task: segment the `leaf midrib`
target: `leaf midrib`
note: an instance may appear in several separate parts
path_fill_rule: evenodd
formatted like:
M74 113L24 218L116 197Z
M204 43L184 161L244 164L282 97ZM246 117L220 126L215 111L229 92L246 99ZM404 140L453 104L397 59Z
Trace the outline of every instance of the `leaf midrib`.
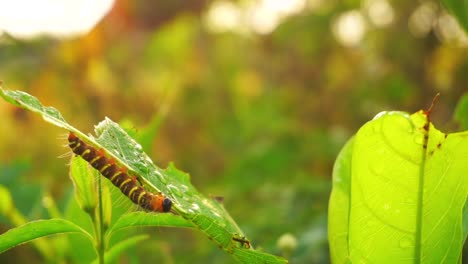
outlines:
M423 127L422 127L424 134L424 138L422 148L422 156L420 165L419 170L419 178L418 197L416 225L415 242L415 251L414 264L421 264L421 256L422 234L422 228L423 220L422 222L423 212L423 201L424 189L425 169L427 153L427 148L429 139L430 121L427 115L425 115L426 119Z

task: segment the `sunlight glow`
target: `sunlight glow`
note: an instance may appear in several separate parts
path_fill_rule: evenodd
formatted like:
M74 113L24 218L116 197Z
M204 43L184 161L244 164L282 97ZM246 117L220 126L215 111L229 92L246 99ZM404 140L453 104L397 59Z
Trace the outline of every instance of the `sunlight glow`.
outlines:
M438 38L443 42L450 42L458 44L460 46L464 47L468 46L468 38L466 34L455 18L447 13L444 13L439 17L435 26L435 31Z
M222 1L214 2L205 17L205 23L209 29L213 32L219 33L229 31L234 31L238 28L241 23L241 9L232 2Z
M259 34L268 34L274 31L286 18L299 13L305 9L307 4L306 0L291 0L287 1L271 0L260 0L258 1L247 1L237 4L226 1L215 1L209 9L204 19L208 29L214 32L221 32L232 31L240 33L244 33L253 32Z
M0 1L0 32L3 31L7 32L15 37L22 38L31 38L40 35L49 35L59 37L69 37L86 33L94 27L105 14L110 10L113 5L114 0L102 0L98 1L86 0L17 0L13 1Z
M332 31L336 39L342 44L349 47L353 46L357 46L361 41L365 34L366 30L366 24L363 15L357 10L352 10L343 13L335 19L332 25Z
M392 7L387 0L369 0L364 3L365 4L369 18L371 23L378 27L384 27L391 24L393 22L394 18L394 11Z
M437 6L434 2L428 1L420 5L411 15L408 22L408 26L410 31L414 36L418 37L422 37L428 34L432 28L434 22L436 17Z
M274 31L279 24L287 17L298 13L304 9L306 3L305 0L291 0L287 1L269 0L262 0L256 5L252 6L249 13L250 17L251 25L254 31L260 34L268 34Z
M468 37L466 33L459 24L457 20L451 15L445 12L440 12L438 3L427 1L418 6L414 12L411 15L408 22L408 26L411 33L416 37L426 37L432 30L441 42L446 42L455 44L462 47L468 47Z

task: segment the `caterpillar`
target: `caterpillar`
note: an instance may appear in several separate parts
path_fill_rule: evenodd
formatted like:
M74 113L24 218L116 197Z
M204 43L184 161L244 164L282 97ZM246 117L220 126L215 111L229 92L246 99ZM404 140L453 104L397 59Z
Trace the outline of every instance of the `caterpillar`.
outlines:
M104 150L95 148L88 145L75 135L74 133L70 132L68 138L69 146L74 154L81 156L86 161L102 175L111 181L113 185L120 189L122 193L129 197L131 201L145 209L150 211L161 212L169 212L171 209L172 201L161 193L155 194L144 190L144 188L136 183L136 178L128 175L125 169L117 165L114 159L106 157Z

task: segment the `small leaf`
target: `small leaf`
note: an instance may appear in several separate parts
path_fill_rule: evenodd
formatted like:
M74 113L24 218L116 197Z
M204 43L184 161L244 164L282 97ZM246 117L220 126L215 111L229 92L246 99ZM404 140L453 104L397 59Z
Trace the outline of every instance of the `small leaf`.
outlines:
M4 233L0 235L0 253L5 251L11 248L30 241L34 239L46 236L55 234L70 233L80 233L88 237L92 241L92 236L78 226L66 220L60 219L51 219L49 220L41 220L33 221L21 226L11 229Z
M67 236L69 247L68 256L72 263L79 263L81 262L88 263L92 261L96 258L96 250L93 243L90 243L88 239L81 235L75 234L71 234ZM95 234L94 224L91 219L90 215L83 211L79 206L76 200L70 197L65 209L65 217L91 234Z
M75 194L75 198L81 208L86 212L93 214L96 207L98 198L97 195L97 189L95 181L93 177L92 177L94 169L88 165L86 161L79 157L74 156L71 160L70 169L70 177L74 185Z
M25 224L27 220L25 216L19 211L13 201L9 191L2 185L0 185L0 213L6 217L13 225L17 226L21 226ZM53 256L51 248L47 241L42 240L31 241L33 245L44 258L48 260L51 260Z

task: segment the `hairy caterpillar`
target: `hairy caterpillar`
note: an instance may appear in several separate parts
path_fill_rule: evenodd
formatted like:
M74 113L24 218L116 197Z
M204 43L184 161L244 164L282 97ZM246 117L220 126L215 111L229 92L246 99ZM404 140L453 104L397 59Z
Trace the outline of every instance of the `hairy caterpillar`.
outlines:
M112 158L107 158L103 149L98 150L93 147L88 145L75 135L71 131L68 137L69 146L75 154L80 156L90 164L94 168L99 171L102 175L111 181L113 185L120 189L122 193L129 197L131 201L145 209L150 211L163 212L169 212L172 205L172 201L161 193L156 194L145 191L143 187L137 184L135 177L132 177L127 174L126 169L119 167Z

